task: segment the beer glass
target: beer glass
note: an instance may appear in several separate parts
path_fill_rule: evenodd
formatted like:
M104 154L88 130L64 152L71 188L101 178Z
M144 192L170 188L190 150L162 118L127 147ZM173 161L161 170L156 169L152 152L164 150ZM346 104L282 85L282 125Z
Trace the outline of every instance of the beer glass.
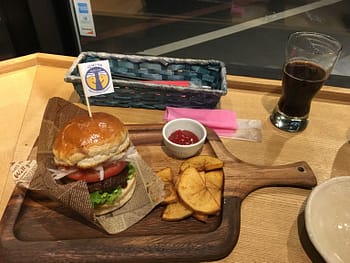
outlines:
M321 88L329 76L340 53L342 48L340 43L335 39L329 36L320 33L312 32L297 32L290 35L288 39L285 51L285 60L283 68L282 87L282 94L270 117L271 122L279 129L290 132L299 132L304 130L307 126L312 99Z

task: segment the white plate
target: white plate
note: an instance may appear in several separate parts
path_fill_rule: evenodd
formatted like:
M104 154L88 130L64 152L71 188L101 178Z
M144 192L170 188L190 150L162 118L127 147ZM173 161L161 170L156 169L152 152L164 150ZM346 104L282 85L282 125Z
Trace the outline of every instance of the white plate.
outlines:
M350 262L350 176L344 176L340 177L336 177L328 180L315 187L308 198L305 210L305 217L306 229L312 243L325 260L330 263L341 263Z

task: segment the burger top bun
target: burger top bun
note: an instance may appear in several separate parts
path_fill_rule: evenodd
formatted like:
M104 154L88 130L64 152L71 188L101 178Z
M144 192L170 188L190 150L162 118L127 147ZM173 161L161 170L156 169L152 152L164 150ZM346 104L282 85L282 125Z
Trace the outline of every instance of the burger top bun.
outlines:
M128 131L122 122L116 117L107 113L97 112L90 117L86 114L77 116L70 121L67 125L60 130L54 142L53 147L54 160L56 165L65 166L76 166L84 169L94 167L111 158L115 159L119 159L121 155L129 146L129 140Z

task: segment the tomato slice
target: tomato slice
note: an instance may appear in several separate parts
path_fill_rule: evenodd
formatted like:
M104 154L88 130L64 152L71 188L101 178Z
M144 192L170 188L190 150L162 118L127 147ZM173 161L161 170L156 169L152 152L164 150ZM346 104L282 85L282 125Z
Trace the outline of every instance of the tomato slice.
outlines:
M96 182L100 181L100 174L98 170L92 169L88 169L84 170L79 170L70 174L69 173L66 177L72 180L78 181L79 180L83 180L87 182L88 183ZM119 161L111 164L109 164L105 167L103 167L104 169L104 179L106 179L115 175L119 173L126 167L127 163L127 162L123 161Z

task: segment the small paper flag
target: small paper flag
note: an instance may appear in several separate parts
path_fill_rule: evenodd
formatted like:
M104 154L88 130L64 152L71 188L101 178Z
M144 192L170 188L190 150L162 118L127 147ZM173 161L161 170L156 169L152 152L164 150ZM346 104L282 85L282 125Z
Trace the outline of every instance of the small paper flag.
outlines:
M106 94L114 92L113 84L108 60L101 60L101 61L82 63L78 64L78 67L84 92L86 103L88 110L89 116L92 117L91 109L90 108L89 97L99 95Z
M102 61L84 63L78 64L80 74L83 87L87 97L110 93L114 92L111 74L108 60L100 60Z

